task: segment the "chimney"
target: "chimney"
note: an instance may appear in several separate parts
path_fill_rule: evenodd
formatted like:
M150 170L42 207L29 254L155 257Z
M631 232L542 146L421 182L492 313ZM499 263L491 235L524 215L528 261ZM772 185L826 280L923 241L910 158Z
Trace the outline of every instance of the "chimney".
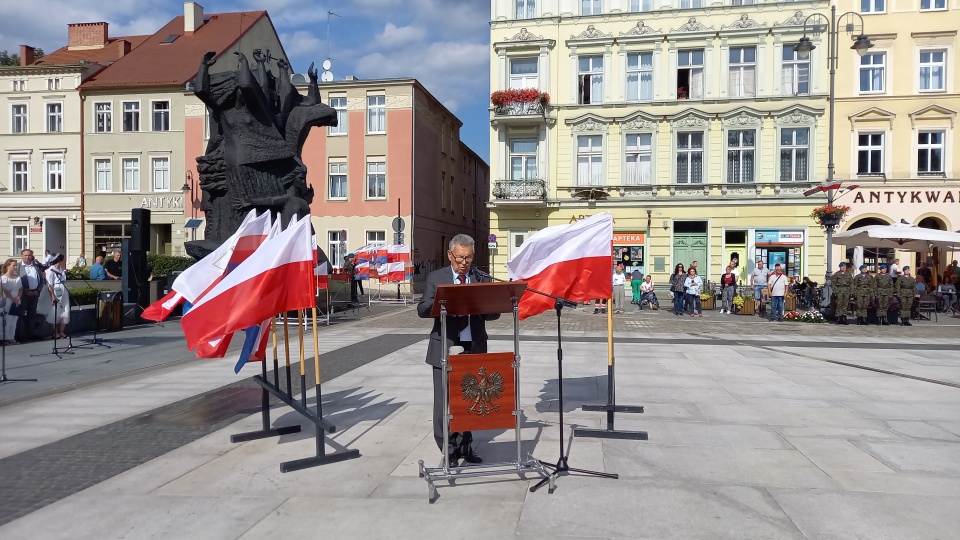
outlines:
M197 30L204 23L204 15L203 6L197 3L197 2L184 2L184 33L191 33Z
M116 47L116 54L115 58L119 59L129 53L131 48L130 45L131 45L129 41L123 39L115 40L114 46Z
M94 22L92 23L80 23L68 24L68 49L85 48L102 48L106 43L108 39L108 22Z
M27 66L32 65L35 61L35 48L31 46L25 45L20 45L20 51L19 56L20 62L20 66Z

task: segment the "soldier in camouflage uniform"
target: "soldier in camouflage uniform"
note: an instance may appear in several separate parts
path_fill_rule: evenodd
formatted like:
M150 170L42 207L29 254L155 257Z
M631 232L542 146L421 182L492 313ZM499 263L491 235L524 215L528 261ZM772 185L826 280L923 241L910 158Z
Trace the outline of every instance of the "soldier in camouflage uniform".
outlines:
M904 266L901 275L896 282L897 294L901 303L901 312L900 310L901 325L906 326L913 326L910 322L911 310L916 292L917 283L915 278L910 275L910 266Z
M876 295L876 284L873 276L868 273L868 268L864 263L859 266L859 273L853 277L852 284L853 295L856 297L856 313L858 325L867 325L868 308L871 301Z
M890 298L895 295L895 284L893 279L888 273L888 264L881 264L879 267L880 273L875 276L876 294L878 301L877 317L880 325L888 325L888 321L887 317Z
M832 277L833 291L837 299L836 315L838 324L848 324L847 320L847 316L849 308L849 300L852 293L852 279L849 273L847 273L847 262L839 262L839 270Z

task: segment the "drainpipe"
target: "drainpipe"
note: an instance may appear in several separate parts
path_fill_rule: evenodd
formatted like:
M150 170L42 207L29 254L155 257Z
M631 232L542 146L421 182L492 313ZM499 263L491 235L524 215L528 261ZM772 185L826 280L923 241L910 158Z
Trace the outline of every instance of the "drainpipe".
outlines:
M86 253L85 242L85 156L84 152L85 116L85 101L86 97L81 90L78 90L81 104L80 111L80 137L79 150L81 166L80 171L80 232L81 242L80 253Z

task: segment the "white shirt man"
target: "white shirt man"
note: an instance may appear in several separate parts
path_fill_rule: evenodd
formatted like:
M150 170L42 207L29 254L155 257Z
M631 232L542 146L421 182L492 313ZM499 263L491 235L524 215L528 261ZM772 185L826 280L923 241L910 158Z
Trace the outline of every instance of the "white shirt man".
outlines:
M893 263L889 266L889 273L891 277L895 278L899 277L901 273L900 269L898 265L898 259L895 259Z

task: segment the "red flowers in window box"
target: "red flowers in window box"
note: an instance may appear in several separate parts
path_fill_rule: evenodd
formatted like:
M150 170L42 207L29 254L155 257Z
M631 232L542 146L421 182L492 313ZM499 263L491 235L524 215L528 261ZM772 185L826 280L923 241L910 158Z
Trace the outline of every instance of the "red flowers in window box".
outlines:
M511 89L494 91L491 95L491 101L494 106L504 106L516 103L539 103L545 106L550 104L550 97L548 93L542 92L535 88L528 88L526 89Z

